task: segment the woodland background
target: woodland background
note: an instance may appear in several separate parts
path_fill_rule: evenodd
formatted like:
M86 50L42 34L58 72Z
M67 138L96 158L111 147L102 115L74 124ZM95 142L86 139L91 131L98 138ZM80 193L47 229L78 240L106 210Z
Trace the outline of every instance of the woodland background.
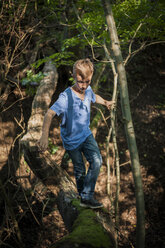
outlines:
M85 0L76 1L60 0L1 0L0 5L0 139L0 207L1 211L0 220L0 247L49 247L68 233L58 209L54 198L52 194L33 173L24 158L20 146L20 141L27 130L27 124L31 114L32 104L37 88L46 75L43 71L44 65L50 61L56 66L58 74L58 82L52 99L54 103L61 91L73 84L72 71L72 65L77 59L89 57L93 62L95 69L92 86L95 91L107 99L111 99L113 88L113 76L111 64L106 58L105 51L105 46L113 58L104 12L101 1ZM164 127L165 123L165 6L164 0L116 0L111 2L127 74L130 102L140 160L145 202L146 247L165 247L165 169L164 165L165 159ZM119 247L135 247L136 217L135 192L130 162L130 158L121 116L120 96L119 94L116 115L116 130L119 155L121 179L120 184L119 207ZM106 109L96 105L92 107L91 128L99 145L103 158L103 164L96 188L96 196L104 205L114 220L113 204L115 199L116 183L113 146L110 141L111 185L109 195L107 191L107 153L106 140L110 126L110 114ZM72 165L64 151L60 137L59 122L54 120L51 126L49 145L50 158L67 171L74 182Z

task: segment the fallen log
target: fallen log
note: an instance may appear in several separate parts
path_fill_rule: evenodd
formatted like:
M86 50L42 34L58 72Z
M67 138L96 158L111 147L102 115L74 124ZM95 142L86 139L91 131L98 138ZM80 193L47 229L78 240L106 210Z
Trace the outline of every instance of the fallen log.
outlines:
M104 247L106 248L115 247L115 234L112 222L108 213L104 210L106 209L94 211L89 209L85 209L79 206L80 199L78 199L75 185L65 170L64 170L51 159L51 156L48 151L43 153L39 152L36 143L40 137L44 115L48 108L53 94L57 84L58 75L55 66L50 63L45 65L44 72L47 71L47 76L42 81L33 100L31 116L28 123L27 132L21 140L21 147L23 151L26 162L34 173L54 195L56 198L57 206L65 224L70 233L70 234L65 237L61 240L53 245L52 247L91 247Z

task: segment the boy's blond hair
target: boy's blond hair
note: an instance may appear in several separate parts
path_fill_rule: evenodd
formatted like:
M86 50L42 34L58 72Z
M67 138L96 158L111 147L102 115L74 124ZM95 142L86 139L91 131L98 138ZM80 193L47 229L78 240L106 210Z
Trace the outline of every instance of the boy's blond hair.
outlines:
M93 74L94 68L93 63L89 60L91 59L85 58L87 59L83 59L77 60L73 66L73 77L76 78L77 73L83 77L83 78L87 77L92 74Z

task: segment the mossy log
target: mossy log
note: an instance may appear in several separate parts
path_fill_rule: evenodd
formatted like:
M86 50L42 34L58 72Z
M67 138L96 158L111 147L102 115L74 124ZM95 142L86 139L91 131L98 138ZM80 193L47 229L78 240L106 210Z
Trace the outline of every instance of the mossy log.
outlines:
M77 193L75 185L65 170L53 161L48 151L43 153L39 152L36 144L41 135L42 124L44 115L48 108L57 83L57 73L56 68L51 64L46 65L47 76L41 83L34 98L32 106L32 113L28 123L27 132L21 141L21 147L24 154L24 157L29 166L34 173L54 195L56 199L58 208L66 226L69 231L69 235L68 235L52 246L53 247L104 247L106 248L115 247L115 234L112 222L108 213L106 213L104 209L95 211L89 209L85 209L79 206L80 201L77 197Z

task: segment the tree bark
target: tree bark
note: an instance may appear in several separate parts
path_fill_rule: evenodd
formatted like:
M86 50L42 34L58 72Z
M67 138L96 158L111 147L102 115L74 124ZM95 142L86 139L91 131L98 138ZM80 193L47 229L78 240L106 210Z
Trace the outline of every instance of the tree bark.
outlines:
M48 108L57 83L57 72L55 68L52 64L46 64L44 71L47 71L48 75L41 83L34 98L32 106L32 113L28 123L27 132L21 141L21 145L26 162L34 173L54 195L56 199L59 211L70 234L51 247L76 247L91 247L106 248L115 247L115 240L113 224L109 215L102 210L96 212L88 209L85 209L79 206L80 201L77 197L76 188L68 174L59 166L54 163L48 151L41 153L38 150L36 144L41 135L41 131L44 115Z
M112 51L113 51L116 64L117 71L119 79L120 89L120 95L122 111L122 115L124 123L128 146L130 152L132 167L133 174L135 186L136 201L137 219L137 230L136 243L136 247L143 248L145 244L145 229L144 206L144 197L143 192L141 175L140 168L139 157L137 148L135 134L131 114L130 108L128 91L126 73L124 65L118 37L115 22L113 16L112 10L110 4L108 0L102 0L103 5L109 32L112 47Z

